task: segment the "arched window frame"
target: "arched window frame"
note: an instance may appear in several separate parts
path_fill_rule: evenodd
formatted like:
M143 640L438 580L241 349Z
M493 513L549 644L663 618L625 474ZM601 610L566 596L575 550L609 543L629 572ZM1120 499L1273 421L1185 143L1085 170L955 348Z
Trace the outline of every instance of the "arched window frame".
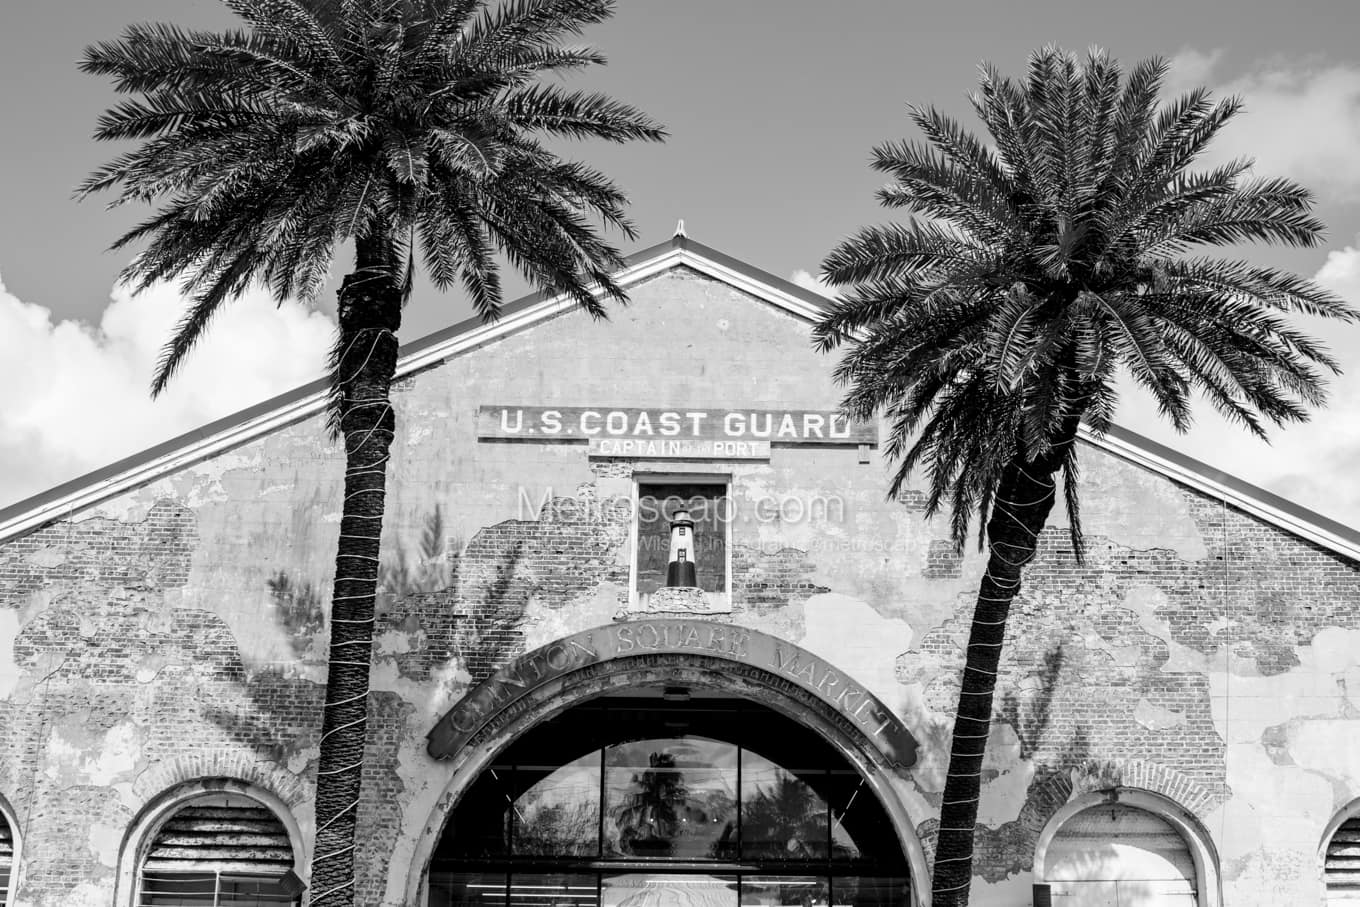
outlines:
M1322 897L1325 901L1327 896L1326 877L1326 856L1327 850L1333 838L1342 825L1360 815L1360 797L1351 801L1338 811L1326 825L1318 847L1317 864L1318 880Z
M763 668L732 673L728 664L715 665L702 656L678 657L685 667L670 667L670 678L676 682L751 699L804 724L822 736L860 774L888 814L908 863L913 881L911 907L928 907L931 891L929 862L906 804L911 789L905 777L873 760L869 753L874 744L855 725L839 722L823 706L802 704L789 692L790 684ZM591 679L562 686L549 685L524 696L523 707L511 711L493 733L482 736L460 750L426 822L416 840L402 903L426 904L428 896L427 882L433 851L461 797L504 748L541 722L612 690L656 683L656 667L636 659L619 659L596 668Z
M16 814L10 803L4 796L0 794L0 816L8 825L13 843L13 853L11 870L7 888L0 891L0 907L7 907L14 902L13 897L22 880L24 835Z
M287 804L272 792L248 782L227 778L203 778L180 783L152 799L140 812L131 825L120 852L114 902L117 907L136 907L140 884L140 868L149 848L165 823L188 802L207 795L220 794L234 794L251 798L271 811L285 828L293 854L293 874L306 883L305 870L308 864L304 838L297 822Z
M1045 872L1047 852L1053 840L1066 823L1080 813L1090 808L1117 803L1143 810L1167 821L1183 838L1191 855L1196 873L1196 889L1200 907L1222 907L1221 880L1218 867L1218 856L1207 831L1190 812L1166 796L1146 790L1120 787L1077 795L1050 817L1039 838L1035 851L1033 874L1035 884L1046 884Z

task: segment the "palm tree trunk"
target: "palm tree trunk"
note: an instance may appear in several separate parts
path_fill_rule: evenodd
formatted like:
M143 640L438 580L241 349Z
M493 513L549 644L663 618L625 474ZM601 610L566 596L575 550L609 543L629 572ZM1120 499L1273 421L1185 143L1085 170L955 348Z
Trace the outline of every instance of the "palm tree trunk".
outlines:
M974 838L984 752L990 728L994 691L1011 603L1020 590L1023 567L1035 556L1038 537L1054 504L1055 481L1061 460L1055 457L1033 462L1016 459L1004 470L987 528L989 555L970 631L941 812L933 874L932 907L967 907L972 874Z
M338 406L338 426L345 443L346 461L343 507L331 608L331 633L328 672L316 790L316 830L310 878L310 907L350 907L355 901L354 845L366 734L372 641L381 530L385 503L385 470L396 423L388 396L397 360L396 332L401 318L401 294L382 241L369 237L357 242L355 272L346 277L339 292L339 332L333 375Z

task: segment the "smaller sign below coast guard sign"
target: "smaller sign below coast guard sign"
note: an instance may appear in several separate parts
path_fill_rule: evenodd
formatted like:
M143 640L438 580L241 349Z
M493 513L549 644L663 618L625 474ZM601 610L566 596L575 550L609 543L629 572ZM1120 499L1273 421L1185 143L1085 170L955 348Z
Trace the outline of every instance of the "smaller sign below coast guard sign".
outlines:
M838 411L659 408L557 407L486 405L478 408L478 438L492 440L552 442L588 442L591 456L702 459L707 458L768 459L771 445L861 446L877 444L877 425L854 421Z

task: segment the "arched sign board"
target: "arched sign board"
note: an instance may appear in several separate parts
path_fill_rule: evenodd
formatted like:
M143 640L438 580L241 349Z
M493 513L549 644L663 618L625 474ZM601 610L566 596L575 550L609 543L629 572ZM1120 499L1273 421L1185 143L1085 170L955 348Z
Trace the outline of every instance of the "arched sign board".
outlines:
M799 686L858 726L890 763L905 770L916 762L917 741L888 707L848 676L819 657L791 643L751 629L709 621L677 619L654 619L619 622L588 630L554 641L515 659L475 687L439 721L429 735L428 752L435 758L450 758L500 712L535 689L578 670L606 662L658 654L693 654L759 668Z

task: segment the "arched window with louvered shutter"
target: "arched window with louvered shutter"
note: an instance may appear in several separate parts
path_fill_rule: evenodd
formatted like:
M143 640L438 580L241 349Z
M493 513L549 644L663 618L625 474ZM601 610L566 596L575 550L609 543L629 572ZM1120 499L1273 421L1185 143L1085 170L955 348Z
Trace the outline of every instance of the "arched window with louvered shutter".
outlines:
M214 792L182 802L162 821L144 848L138 871L137 907L274 907L299 904L299 887L293 874L295 856L287 829L275 813L255 799L237 792Z
M1195 864L1186 841L1164 818L1142 809L1118 803L1090 807L1065 822L1048 848L1044 876L1051 887L1052 904L1064 907L1101 907L1112 904L1146 907L1194 907L1198 905Z
M1120 787L1076 795L1054 813L1043 830L1036 847L1034 903L1064 907L1218 907L1222 902L1216 854L1205 829L1193 815L1165 796L1150 791Z
M1327 841L1324 857L1324 874L1328 907L1360 907L1360 815L1352 814L1337 826Z
M16 843L14 830L6 810L0 808L0 907L10 904L11 884L16 868Z

